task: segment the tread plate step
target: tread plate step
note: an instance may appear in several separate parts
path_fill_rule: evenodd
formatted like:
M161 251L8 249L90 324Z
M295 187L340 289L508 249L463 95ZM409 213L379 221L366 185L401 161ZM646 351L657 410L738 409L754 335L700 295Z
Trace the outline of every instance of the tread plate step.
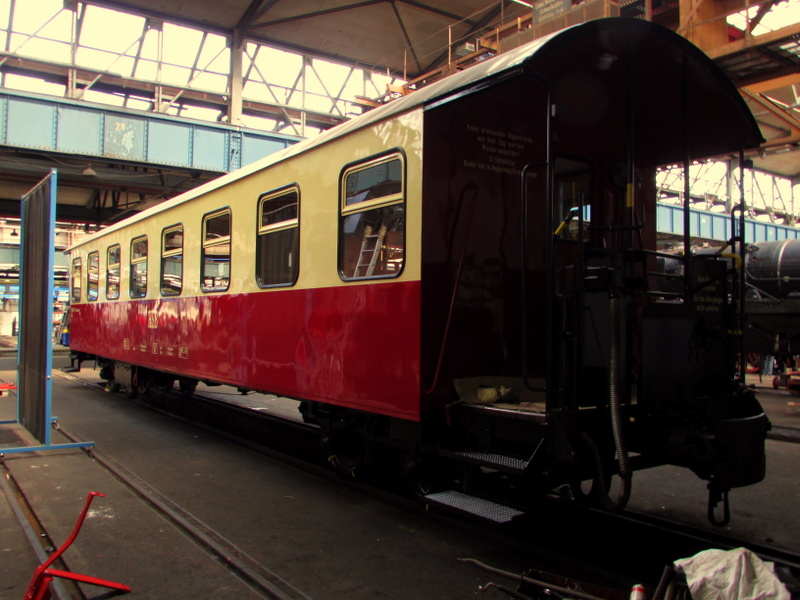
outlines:
M526 460L501 454L478 451L460 451L440 450L439 455L462 462L493 468L503 471L522 474L530 463Z
M452 508L501 524L509 523L515 518L524 514L523 512L514 508L501 504L466 494L455 489L426 495L422 498L430 504Z

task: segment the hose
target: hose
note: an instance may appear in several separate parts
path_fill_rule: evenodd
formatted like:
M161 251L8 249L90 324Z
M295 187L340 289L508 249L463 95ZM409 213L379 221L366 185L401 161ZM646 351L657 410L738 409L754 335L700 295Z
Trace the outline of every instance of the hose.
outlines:
M604 472L604 465L598 448L591 436L585 430L580 430L578 434L582 449L591 460L591 467L593 475L591 488L587 496L582 492L579 483L571 484L573 493L578 501L584 501L591 497L603 508L610 511L618 511L625 507L630 497L632 476L629 463L629 456L623 435L622 418L620 402L620 372L621 368L620 349L620 328L621 304L617 294L610 294L610 325L611 333L609 367L609 400L612 434L621 482L616 500L612 500L609 495L609 491Z
M611 501L607 492L601 500L605 508L612 510L620 510L626 505L630 497L631 489L631 476L628 453L622 432L622 419L619 395L621 362L620 357L620 321L621 309L620 300L617 294L611 294L610 301L611 335L609 393L609 399L612 431L619 468L621 484L616 500Z
M663 571L662 576L651 600L665 600L667 596L670 585L675 583L674 582L676 574L672 565L666 565Z
M488 572L512 579L531 585L543 588L559 594L563 594L570 598L574 598L582 600L602 600L600 597L574 589L559 586L541 580L535 579L525 575L521 575L494 567L473 558L458 558L457 561L468 563L476 566ZM497 583L492 585L497 588Z
M493 582L489 582L485 585L479 585L478 588L481 592L494 588L507 595L514 600L535 600L529 596L521 594L520 592L502 584L500 584Z

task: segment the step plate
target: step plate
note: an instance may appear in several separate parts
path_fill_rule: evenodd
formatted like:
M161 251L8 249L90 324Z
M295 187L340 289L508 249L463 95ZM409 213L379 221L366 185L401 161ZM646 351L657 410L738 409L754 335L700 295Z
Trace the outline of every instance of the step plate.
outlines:
M523 474L529 463L522 459L495 453L491 453L476 451L452 451L440 450L440 455L459 461L497 469L508 472Z
M450 490L430 494L423 497L425 501L431 504L448 507L501 524L509 523L516 517L523 515L523 512L511 507L466 494L455 490Z

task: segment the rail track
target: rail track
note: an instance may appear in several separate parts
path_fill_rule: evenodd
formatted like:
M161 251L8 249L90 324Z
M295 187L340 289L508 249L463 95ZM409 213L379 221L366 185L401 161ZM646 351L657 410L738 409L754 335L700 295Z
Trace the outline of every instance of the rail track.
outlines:
M456 528L470 528L479 536L489 536L499 544L516 547L534 565L528 574L504 571L502 565L490 566L487 576L493 575L490 587L510 593L512 585L523 584L515 593L517 598L537 597L538 589L581 586L588 598L627 598L632 583L644 583L652 599L668 567L675 559L691 556L707 548L731 549L745 545L764 559L775 563L787 579L797 578L800 573L800 556L780 549L752 543L678 523L633 512L613 513L585 509L544 497L533 511L514 521L513 527L499 528L458 515L435 512L426 517ZM139 397L135 401L259 452L330 479L337 479L325 466L319 450L319 431L314 427L276 415L274 411L253 409L225 399L225 394L209 395L198 393L189 398L176 391L159 390ZM280 576L238 550L233 543L154 490L143 480L115 461L110 461L95 450L90 450L95 461L207 551L210 556L226 565L241 579L265 597L281 600L307 599L303 592L286 583ZM380 481L375 485L360 485L360 490L405 511L419 512L423 507L419 501ZM90 388L102 389L101 385L73 376L65 375ZM62 424L60 433L78 442ZM485 569L481 562L473 560L476 569ZM517 578L524 576L541 586ZM358 485L341 480L341 485ZM506 580L512 575L519 580Z

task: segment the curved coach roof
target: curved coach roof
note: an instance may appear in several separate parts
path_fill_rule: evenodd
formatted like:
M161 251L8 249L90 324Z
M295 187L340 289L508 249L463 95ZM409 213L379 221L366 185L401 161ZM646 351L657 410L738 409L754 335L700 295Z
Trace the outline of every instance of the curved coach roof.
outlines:
M440 103L486 87L494 80L519 72L534 73L556 91L573 75L590 75L607 86L626 89L636 130L641 140L637 147L682 147L681 156L660 155L654 149L648 158L656 165L682 160L687 152L693 158L707 157L756 146L763 141L755 120L735 87L706 55L684 38L658 25L636 19L609 18L586 22L538 39L453 75L296 144L209 182L103 230L95 235L101 235L180 204L301 153L320 146L367 126L418 108ZM581 98L572 109L585 110L596 98ZM685 107L691 116L687 123L675 107ZM626 65L621 73L609 68L618 60ZM666 143L653 142L653 131ZM72 247L79 247L96 236L91 236ZM564 98L568 109L573 94ZM553 97L557 104L560 100L557 92ZM636 83L629 86L620 79Z

